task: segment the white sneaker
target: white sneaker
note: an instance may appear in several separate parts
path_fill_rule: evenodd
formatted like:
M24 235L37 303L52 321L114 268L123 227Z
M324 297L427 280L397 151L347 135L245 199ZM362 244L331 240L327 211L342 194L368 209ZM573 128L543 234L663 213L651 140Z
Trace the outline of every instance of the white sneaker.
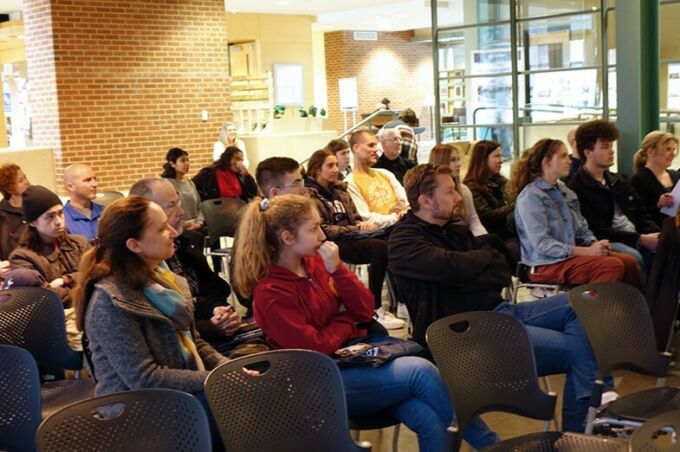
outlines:
M398 305L397 310L396 317L401 319L408 320L410 319L409 313L407 308L405 304L400 302Z
M601 404L599 408L599 410L601 410L605 408L608 404L616 400L619 396L617 392L613 391L607 391L602 394L601 399Z
M376 312L377 317L377 321L382 325L388 330L399 329L405 327L405 322L402 320L397 318L390 312L381 307Z

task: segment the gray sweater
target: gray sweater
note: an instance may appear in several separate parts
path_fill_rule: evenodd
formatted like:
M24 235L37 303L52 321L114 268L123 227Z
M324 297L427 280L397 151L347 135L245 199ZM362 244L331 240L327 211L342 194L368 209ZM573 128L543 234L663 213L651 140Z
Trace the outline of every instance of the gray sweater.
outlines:
M95 392L98 396L120 391L147 388L165 388L197 393L203 391L205 380L210 370L227 360L201 339L192 324L192 331L198 352L207 370L199 371L187 369L181 355L176 331L172 323L145 298L141 290L133 290L127 286L117 284L113 277L106 277L96 284L85 315L85 331L89 340L97 381ZM187 295L188 288L184 279L178 276L177 281Z

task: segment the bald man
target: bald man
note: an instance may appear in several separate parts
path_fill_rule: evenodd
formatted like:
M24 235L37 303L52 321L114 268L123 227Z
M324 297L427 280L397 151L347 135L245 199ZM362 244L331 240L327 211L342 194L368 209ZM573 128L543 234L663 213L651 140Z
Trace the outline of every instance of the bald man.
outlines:
M94 203L97 185L95 173L89 166L82 164L75 164L66 168L64 172L64 183L70 199L66 204L63 210L67 231L72 234L85 236L90 244L96 236L99 218L104 209L104 206Z

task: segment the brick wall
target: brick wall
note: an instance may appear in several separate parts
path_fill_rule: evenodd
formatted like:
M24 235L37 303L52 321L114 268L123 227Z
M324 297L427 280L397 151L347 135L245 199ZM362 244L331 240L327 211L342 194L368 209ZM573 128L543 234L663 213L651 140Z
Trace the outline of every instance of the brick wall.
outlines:
M100 189L126 190L139 177L159 175L166 150L177 145L191 153L192 174L209 162L220 125L231 118L229 89L227 33L223 2L216 0L139 0L120 2L104 0L24 0L24 11L35 144L56 146L56 169L60 177L64 167L75 162L91 163L97 173ZM209 111L209 121L200 120L203 108Z
M378 32L378 41L354 41L351 30L325 33L326 76L327 80L329 115L335 129L343 130L343 119L340 107L338 78L356 77L359 103L359 113L373 112L382 98L387 97L391 102L391 108L396 109L412 108L419 117L421 125L429 128L425 135L429 137L430 122L428 109L423 105L425 96L433 95L432 48L430 43L411 43L412 32Z

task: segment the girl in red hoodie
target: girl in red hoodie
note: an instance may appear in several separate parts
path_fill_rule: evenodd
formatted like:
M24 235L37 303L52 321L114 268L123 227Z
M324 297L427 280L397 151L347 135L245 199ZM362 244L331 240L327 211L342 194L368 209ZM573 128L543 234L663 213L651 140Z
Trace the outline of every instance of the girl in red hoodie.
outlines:
M298 195L282 195L269 200L256 200L250 203L242 219L238 234L234 276L243 295L252 295L255 318L275 348L306 348L330 355L349 340L367 334L357 324L372 320L374 302L372 294L340 260L337 245L326 241L321 228L321 219L312 199ZM453 420L453 409L445 387L435 366L419 357L401 357L379 367L341 368L350 416L367 415L385 411L417 433L421 451L440 451L445 449L447 427ZM497 437L479 419L467 429L464 438L479 450L497 441Z

